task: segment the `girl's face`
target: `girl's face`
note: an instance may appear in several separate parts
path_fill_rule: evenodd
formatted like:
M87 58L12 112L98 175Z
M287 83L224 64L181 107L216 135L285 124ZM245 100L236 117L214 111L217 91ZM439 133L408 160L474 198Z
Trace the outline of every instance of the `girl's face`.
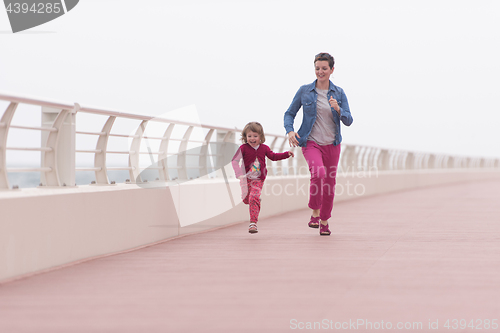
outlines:
M319 83L324 83L329 82L330 76L333 72L334 68L330 69L329 64L329 62L325 60L319 60L315 62L315 72L317 79Z
M248 131L246 135L246 139L248 144L249 144L253 147L255 147L259 145L261 140L260 137L261 136L257 133L252 131Z

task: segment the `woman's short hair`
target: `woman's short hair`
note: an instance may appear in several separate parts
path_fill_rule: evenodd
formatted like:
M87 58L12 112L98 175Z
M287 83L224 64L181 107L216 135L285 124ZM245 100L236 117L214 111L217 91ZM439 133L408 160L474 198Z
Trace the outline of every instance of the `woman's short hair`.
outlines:
M315 56L314 63L316 63L316 61L328 61L330 69L331 69L334 67L335 61L333 56L332 56L328 53L320 53Z
M263 128L261 124L257 122L249 122L244 128L241 134L241 140L243 143L247 143L247 133L250 131L257 133L260 137L261 143L265 143L265 137Z

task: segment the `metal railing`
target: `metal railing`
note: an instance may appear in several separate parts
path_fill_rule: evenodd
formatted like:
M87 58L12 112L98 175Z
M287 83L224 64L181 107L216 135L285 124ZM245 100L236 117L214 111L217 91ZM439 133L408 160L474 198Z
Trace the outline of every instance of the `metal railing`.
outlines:
M218 144L218 149L226 143L236 145L241 129L220 127L88 107L75 103L60 102L0 93L0 101L5 101L6 108L0 119L0 189L11 189L8 173L29 172L40 172L41 186L55 187L76 186L75 175L80 172L94 172L92 183L98 185L110 185L116 182L109 178L110 172L127 172L127 179L123 182L136 183L149 181L143 175L144 170L154 171L156 178L150 180L166 181L191 179L205 175L209 178L223 177L225 162L220 159L220 152L210 144ZM475 158L387 149L358 145L343 144L339 169L346 171L369 170L375 168L379 171L396 170L467 168L500 168L500 159ZM293 148L297 158L270 163L269 176L295 176L308 174L307 164L301 154L301 150ZM42 127L11 124L16 110L21 103L41 107L42 117ZM10 129L29 131L39 131L41 135L41 144L37 147L7 146ZM7 161L7 151L28 151L40 153L40 166L22 168L14 165L16 161ZM101 123L98 130L80 130L75 116L83 114L99 116ZM266 134L268 144L273 151L282 152L289 149L285 135ZM125 119L135 122L135 127L131 133L114 132L116 120ZM75 156L93 156L93 163L79 166L75 161ZM110 143L110 139L126 139L129 143L121 145L122 149L114 149ZM109 163L110 156L127 156L127 164ZM161 134L148 134L148 125L153 123L159 126ZM77 148L92 141L90 137L96 139L95 145L91 147ZM150 160L145 167L142 156Z

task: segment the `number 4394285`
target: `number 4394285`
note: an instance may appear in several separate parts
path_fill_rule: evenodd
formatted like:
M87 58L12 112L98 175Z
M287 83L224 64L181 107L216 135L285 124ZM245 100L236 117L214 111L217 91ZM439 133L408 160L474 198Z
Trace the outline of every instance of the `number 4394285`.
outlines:
M9 14L12 13L18 14L19 13L26 13L30 12L31 13L40 14L45 13L50 14L54 13L57 14L61 12L61 3L34 3L30 7L28 3L9 3L6 9Z
M481 320L482 319L472 320L468 321L464 319L451 319L453 320L448 319L443 326L448 329L463 329L467 328L474 329L497 329L499 326L496 319L491 320L487 319Z

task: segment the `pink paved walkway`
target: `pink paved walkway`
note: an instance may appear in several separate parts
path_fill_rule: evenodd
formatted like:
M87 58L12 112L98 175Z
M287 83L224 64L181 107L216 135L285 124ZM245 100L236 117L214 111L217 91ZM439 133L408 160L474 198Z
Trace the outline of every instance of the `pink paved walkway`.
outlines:
M0 286L0 333L34 332L67 333L83 332L275 332L304 331L308 324L317 331L327 330L368 332L397 330L411 332L500 332L500 328L492 329L491 320L500 321L500 180L488 182L467 183L402 192L337 203L334 209L333 236L319 237L316 230L306 227L309 211L301 210L261 221L258 235L248 235L246 223L210 232L177 239L137 251L96 260ZM460 326L465 320L467 328L461 331ZM429 322L437 329L429 330ZM445 327L447 318L450 325L449 329Z

